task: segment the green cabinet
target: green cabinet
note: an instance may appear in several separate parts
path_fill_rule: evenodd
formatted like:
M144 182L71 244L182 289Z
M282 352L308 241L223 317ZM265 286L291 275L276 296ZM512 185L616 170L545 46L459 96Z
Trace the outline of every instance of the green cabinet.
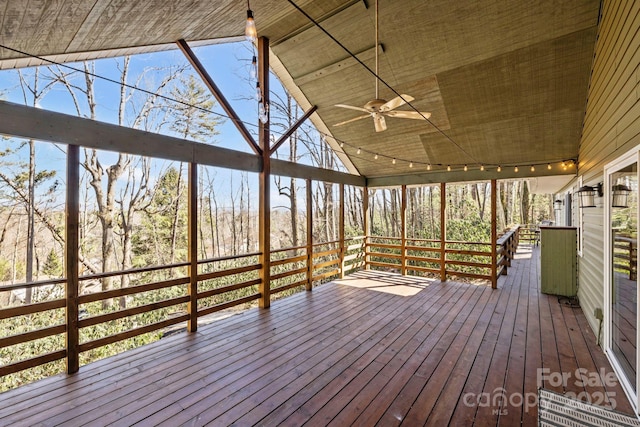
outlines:
M541 274L541 292L547 294L566 296L572 297L577 295L577 229L574 227L540 227L540 233L541 243L540 252Z

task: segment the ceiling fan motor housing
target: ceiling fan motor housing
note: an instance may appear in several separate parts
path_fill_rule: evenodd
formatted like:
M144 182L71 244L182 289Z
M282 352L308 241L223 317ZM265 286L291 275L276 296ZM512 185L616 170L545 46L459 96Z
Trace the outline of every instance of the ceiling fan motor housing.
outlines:
M365 109L371 112L379 112L381 108L387 101L383 99L375 99L366 103L364 106Z

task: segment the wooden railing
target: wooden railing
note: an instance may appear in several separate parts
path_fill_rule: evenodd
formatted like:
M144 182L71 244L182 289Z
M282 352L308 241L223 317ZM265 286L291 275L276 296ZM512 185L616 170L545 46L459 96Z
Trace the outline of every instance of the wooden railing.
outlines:
M0 372L2 376L64 359L68 355L64 335L72 328L77 328L80 339L78 347L72 350L80 354L100 349L116 342L163 330L229 308L254 301L261 297L258 287L261 283L259 272L263 265L259 263L260 252L235 256L198 260L197 291L194 297L187 291L191 280L187 269L189 262L88 275L79 277L81 292L77 299L79 319L75 324L66 322L65 309L68 301L63 297L66 280L60 279L4 286L0 287L0 292L39 288L46 288L51 297L43 301L0 309L0 322L12 322L15 331L13 335L0 337L0 351L12 357L3 357ZM312 285L338 277L364 266L364 236L312 244L310 252L303 246L275 250L271 252L270 291L274 294L299 287L311 289ZM41 354L31 354L21 357L24 344L47 338L56 345L43 348ZM129 286L101 291L101 281L108 278L115 279L125 277ZM47 312L48 324L29 328L30 320L33 315ZM145 314L162 309L165 314L161 321L145 322ZM132 297L149 294L148 302L131 306ZM187 306L195 298L196 311L190 314ZM114 326L120 327L117 333L103 333ZM172 296L164 299L157 297L161 291ZM58 336L57 340L51 340L51 336Z
M444 241L444 249L441 240L417 239L406 238L404 245L400 237L369 236L366 241L366 249L365 253L366 267L396 270L403 273L410 272L428 274L439 276L443 281L448 277L459 277L486 280L493 283L499 275L506 274L517 249L519 238L519 225L503 234L497 241L497 260L495 268L492 264L491 243L479 242Z
M68 321L64 310L69 302L64 296L66 279L59 279L0 287L0 292L30 289L46 289L49 297L37 302L0 309L0 321L16 325L13 335L0 337L0 350L12 357L3 357L0 376L64 359L70 350L80 355L105 348L114 343L152 333L160 334L168 328L191 322L218 311L260 299L260 252L242 255L199 260L197 266L195 294L190 291L189 263L184 262L166 266L157 266L80 276L79 281L80 292L77 298L78 322ZM498 238L498 261L495 269L491 264L491 244L482 242L445 241L444 252L440 241L424 239L402 239L391 237L363 236L303 246L273 250L270 255L270 291L274 294L300 287L310 290L314 284L333 279L364 267L396 269L404 273L441 274L443 261L446 276L491 280L494 274L505 274L517 248L519 231L517 227ZM101 290L101 281L107 278L115 279L125 277L128 286L106 290ZM25 354L26 343L48 339L38 354ZM75 328L79 337L77 348L67 348L65 335ZM29 320L39 313L47 313L47 325L32 325ZM160 310L160 320L150 321L144 316ZM143 294L149 298L137 298L134 306L133 298Z

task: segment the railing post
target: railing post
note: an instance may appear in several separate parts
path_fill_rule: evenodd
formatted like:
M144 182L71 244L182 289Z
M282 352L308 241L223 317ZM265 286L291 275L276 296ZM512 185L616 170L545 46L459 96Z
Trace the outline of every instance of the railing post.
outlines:
M78 305L79 287L79 269L78 265L79 247L79 190L80 186L79 171L79 147L75 145L68 145L67 154L67 177L65 243L65 263L66 289L66 322L67 330L66 334L67 368L67 373L71 374L79 371L79 332L78 323L79 309Z
M196 332L198 323L197 296L198 274L198 253L197 226L198 206L197 202L198 188L198 179L197 174L198 164L191 162L188 169L188 255L189 263L188 272L190 280L188 289L189 301L187 307L189 318L187 322L187 330L190 332Z
M363 197L363 211L364 219L363 217L364 239L363 243L364 247L364 266L365 270L370 268L369 261L370 263L370 258L368 254L368 245L370 233L370 211L369 188L364 186Z
M261 254L260 259L262 265L260 277L261 278L260 289L261 296L259 302L260 308L268 308L270 304L270 208L270 182L271 178L270 167L270 118L267 110L267 119L266 124L259 120L258 127L259 146L262 152L262 170L259 176L259 246ZM269 105L269 40L264 37L259 37L258 42L258 79L261 90L262 102Z
M493 289L497 289L497 193L497 183L496 179L492 179L491 182L491 284Z
M313 202L312 197L312 179L306 179L307 221L306 226L307 230L306 243L307 265L306 290L310 291L312 290L313 266L313 213L312 206Z
M344 278L345 262L345 193L344 184L340 182L339 187L340 191L339 218L339 245L340 253L339 251L340 267L340 278Z
M447 281L446 272L446 183L442 182L440 185L440 227L441 231L440 236L440 242L441 246L440 251L440 278L442 282Z
M407 271L406 248L406 221L407 199L407 189L406 185L402 185L401 189L402 193L401 198L401 254L401 274L405 276Z

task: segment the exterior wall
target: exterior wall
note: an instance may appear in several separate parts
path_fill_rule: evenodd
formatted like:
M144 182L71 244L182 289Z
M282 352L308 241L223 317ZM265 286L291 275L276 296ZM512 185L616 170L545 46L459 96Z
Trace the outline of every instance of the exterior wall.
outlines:
M578 175L582 175L584 185L592 185L602 181L604 165L640 144L640 105L638 98L640 75L640 2L625 0L603 0L602 13L595 53L579 155ZM579 296L581 305L591 326L597 334L598 322L594 316L594 308L604 308L604 213L603 204L605 199L600 198L597 208L582 209L584 241L583 255L579 260Z

